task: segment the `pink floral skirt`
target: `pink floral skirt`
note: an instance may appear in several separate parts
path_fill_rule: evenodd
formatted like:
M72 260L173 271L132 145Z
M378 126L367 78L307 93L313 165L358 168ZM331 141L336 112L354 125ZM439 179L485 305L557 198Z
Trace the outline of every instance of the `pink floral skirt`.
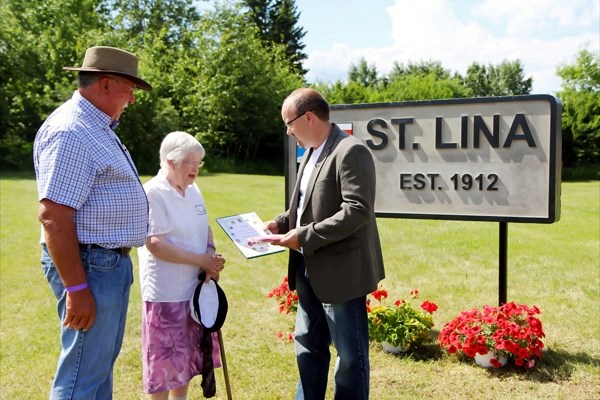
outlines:
M200 346L202 327L190 317L189 301L181 302L143 302L142 309L142 341L143 391L148 394L160 392L177 388L187 384L193 377L202 373L202 362L203 358ZM220 367L219 347L217 333L212 333L213 347L213 362L215 368Z

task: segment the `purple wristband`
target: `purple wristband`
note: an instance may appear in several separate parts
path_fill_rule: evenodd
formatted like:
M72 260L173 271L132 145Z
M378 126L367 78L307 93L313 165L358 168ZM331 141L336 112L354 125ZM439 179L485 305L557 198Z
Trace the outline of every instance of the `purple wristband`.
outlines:
M211 249L216 250L216 248L214 244L212 243L207 243L207 248L213 248Z
M84 283L77 285L66 287L65 288L68 293L71 293L86 289L87 287L88 289L88 284L89 283L85 282Z

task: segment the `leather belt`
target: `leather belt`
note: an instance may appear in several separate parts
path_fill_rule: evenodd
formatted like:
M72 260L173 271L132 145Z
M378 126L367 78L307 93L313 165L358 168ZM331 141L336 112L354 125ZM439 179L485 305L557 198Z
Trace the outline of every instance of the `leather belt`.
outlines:
M96 249L107 250L112 251L119 254L123 256L128 256L131 250L131 247L127 247L115 248L111 249L105 248L96 244L80 244L80 249Z

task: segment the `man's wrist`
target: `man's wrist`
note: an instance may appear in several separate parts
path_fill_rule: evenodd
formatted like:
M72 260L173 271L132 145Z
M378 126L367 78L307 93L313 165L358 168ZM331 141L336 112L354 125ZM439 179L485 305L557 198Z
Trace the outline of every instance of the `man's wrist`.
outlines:
M65 288L68 293L72 293L83 290L88 288L88 283L86 282L80 284L66 287Z

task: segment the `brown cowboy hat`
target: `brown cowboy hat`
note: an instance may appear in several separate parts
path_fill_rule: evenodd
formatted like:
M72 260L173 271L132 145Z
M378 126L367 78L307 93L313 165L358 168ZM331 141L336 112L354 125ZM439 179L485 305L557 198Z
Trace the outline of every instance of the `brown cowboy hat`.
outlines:
M141 89L148 91L152 90L152 86L148 83L137 76L138 66L138 58L133 54L117 48L104 46L95 46L87 49L85 55L82 66L80 67L63 67L64 70L108 73L122 76L132 81Z

